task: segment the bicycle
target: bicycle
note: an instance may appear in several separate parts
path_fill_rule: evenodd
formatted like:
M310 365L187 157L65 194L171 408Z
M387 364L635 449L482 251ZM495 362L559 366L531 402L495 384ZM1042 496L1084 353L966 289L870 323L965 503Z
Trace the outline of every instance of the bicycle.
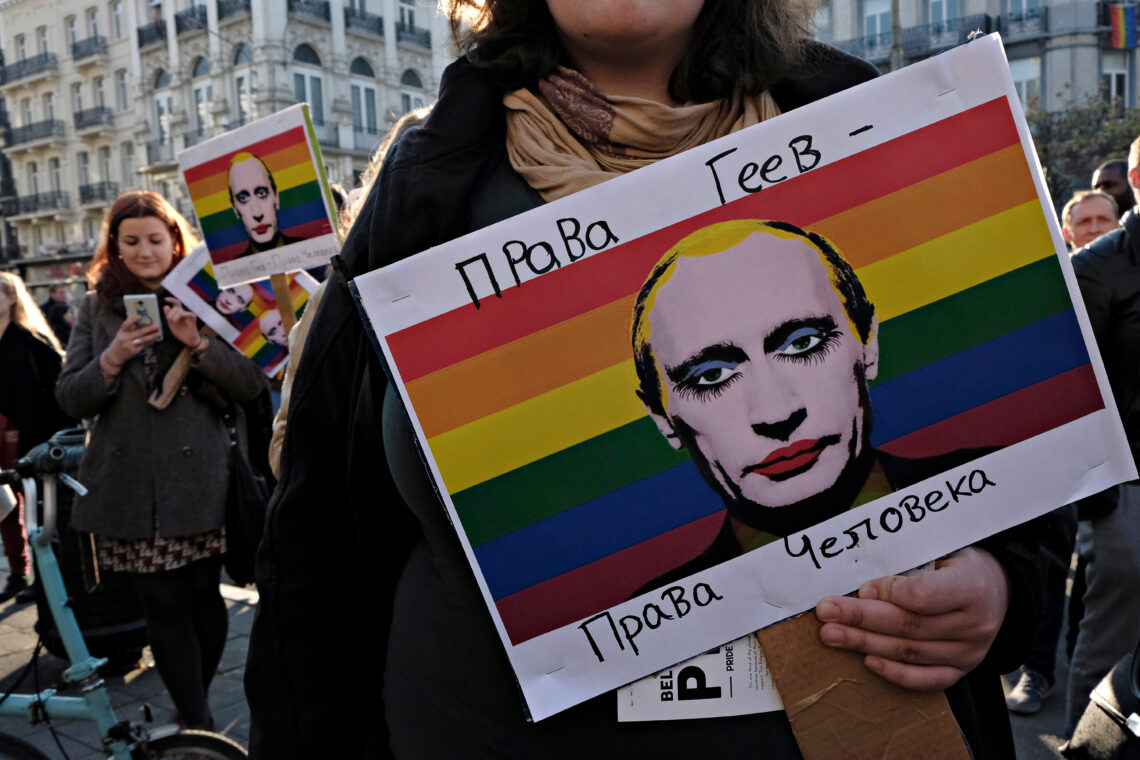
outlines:
M10 470L0 470L0 484L23 489L29 542L37 563L37 573L70 664L62 675L69 684L77 685L84 696L61 696L51 687L34 694L14 694L28 671L35 666L40 646L36 648L32 661L8 692L0 696L0 716L24 717L33 723L62 719L93 721L100 732L106 757L118 760L240 760L248 756L242 745L211 731L182 730L170 725L151 732L144 725L118 719L99 671L109 660L90 655L80 627L70 607L61 569L51 546L56 520L56 496L60 482L82 497L88 490L64 471L76 467L81 446L71 445L83 431L64 431L31 451ZM0 760L49 760L46 754L21 739L0 732ZM43 481L42 520L36 521L37 476Z

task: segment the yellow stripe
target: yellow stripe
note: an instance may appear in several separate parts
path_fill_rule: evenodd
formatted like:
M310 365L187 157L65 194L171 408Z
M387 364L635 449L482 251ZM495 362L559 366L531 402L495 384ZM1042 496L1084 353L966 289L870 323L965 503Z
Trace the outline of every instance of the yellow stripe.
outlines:
M316 172L312 162L305 162L281 170L274 173L274 178L277 184L278 193L305 183L316 181ZM200 219L215 213L233 208L227 191L212 194L194 201L195 212Z
M1048 256L1056 254L1038 201L1034 200L997 214L928 242L859 269L857 274L873 304L880 322L901 315ZM843 241L835 241L841 251Z
M429 443L450 494L488 480L633 421L646 414L634 394L636 379L632 358L545 393L430 438ZM1054 253L1051 239L1036 199L857 270L881 322L966 289Z
M644 416L646 412L635 395L636 375L631 359L429 439L429 444L449 493L454 493L525 465Z

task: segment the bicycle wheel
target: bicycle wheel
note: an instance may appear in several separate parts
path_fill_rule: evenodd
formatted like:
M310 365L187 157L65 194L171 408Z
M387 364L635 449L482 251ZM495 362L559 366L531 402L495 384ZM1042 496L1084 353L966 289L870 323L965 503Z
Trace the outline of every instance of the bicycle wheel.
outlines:
M6 734L0 734L0 760L50 760L50 758L38 749L22 740Z
M248 753L241 745L226 737L209 731L193 730L185 730L150 742L145 750L137 750L136 754L139 760L243 760L248 757Z

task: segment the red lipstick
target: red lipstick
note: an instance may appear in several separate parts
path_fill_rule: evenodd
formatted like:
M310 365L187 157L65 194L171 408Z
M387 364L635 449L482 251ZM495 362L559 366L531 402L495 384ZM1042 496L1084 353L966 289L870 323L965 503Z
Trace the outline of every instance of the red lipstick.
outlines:
M270 225L262 224L254 228L254 230L258 235L263 234L268 231Z
M775 450L761 462L748 468L744 474L752 472L771 477L783 475L793 471L810 467L818 459L823 449L831 442L821 439L805 439L793 443L788 446Z

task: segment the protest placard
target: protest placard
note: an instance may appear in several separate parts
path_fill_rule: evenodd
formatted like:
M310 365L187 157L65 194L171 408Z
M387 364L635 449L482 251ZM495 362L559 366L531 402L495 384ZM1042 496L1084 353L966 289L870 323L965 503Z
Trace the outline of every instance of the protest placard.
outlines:
M276 301L274 291L268 280L223 287L218 284L205 245L200 245L178 263L163 281L163 286L223 339L252 360L270 377L276 376L288 358L287 334ZM319 285L314 278L302 271L286 276L296 318L301 315L310 295Z
M307 104L299 104L193 146L177 154L179 165L202 230L217 281L224 287L255 281L278 274L326 264L340 246L335 220L335 211L318 143L315 139Z
M429 469L463 545L535 720L814 606L825 594L846 593L868 579L903 571L1136 475L999 40L992 36L453 241L353 281L378 346L413 423Z

